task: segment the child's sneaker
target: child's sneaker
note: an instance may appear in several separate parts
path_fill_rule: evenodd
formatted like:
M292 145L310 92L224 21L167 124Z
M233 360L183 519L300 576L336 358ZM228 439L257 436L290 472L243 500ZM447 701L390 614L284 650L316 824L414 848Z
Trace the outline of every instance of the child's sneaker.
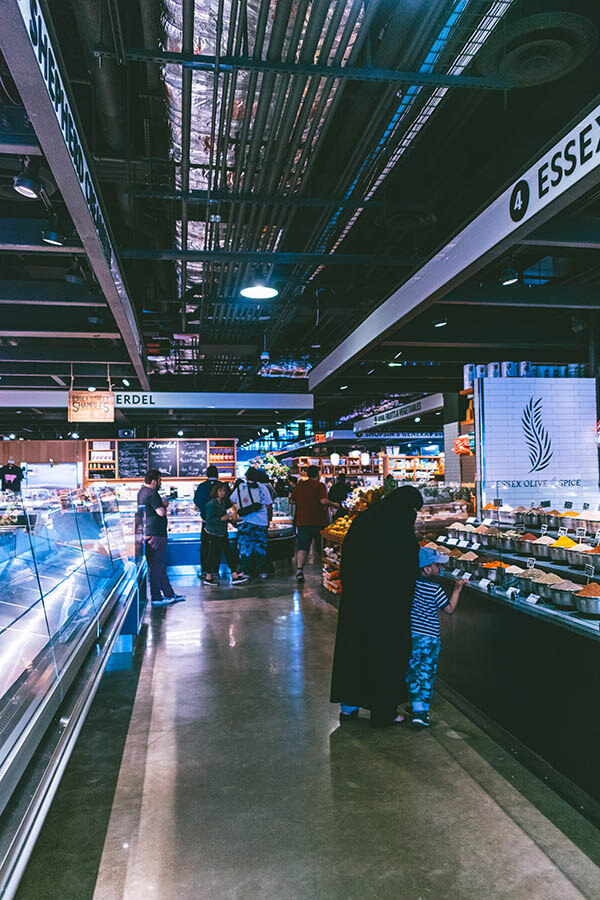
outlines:
M431 725L430 719L428 711L416 711L412 713L412 725L420 728L427 727Z
M412 720L415 714L414 713L412 708L412 704L408 703L404 708L403 713L406 719Z

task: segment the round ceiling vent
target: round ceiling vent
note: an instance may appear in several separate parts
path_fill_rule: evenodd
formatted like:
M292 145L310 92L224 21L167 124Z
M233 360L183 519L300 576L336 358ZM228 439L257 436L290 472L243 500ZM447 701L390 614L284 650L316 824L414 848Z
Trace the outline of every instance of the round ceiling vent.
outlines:
M386 229L390 231L410 232L421 231L431 227L436 224L436 218L434 214L422 207L414 206L397 206L391 205L383 214L380 220L380 224Z
M501 24L477 57L478 67L482 75L495 76L499 75L505 78L515 87L533 87L559 79L580 65L594 48L598 36L596 28L590 20L582 16L566 12L551 12L534 15L507 25L505 29Z

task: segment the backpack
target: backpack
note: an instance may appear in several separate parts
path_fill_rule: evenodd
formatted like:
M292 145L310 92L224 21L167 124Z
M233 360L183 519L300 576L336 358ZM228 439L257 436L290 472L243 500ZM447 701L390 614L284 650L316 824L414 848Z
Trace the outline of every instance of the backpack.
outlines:
M243 518L253 513L260 511L263 505L262 503L252 501L252 488L257 486L246 483L241 483L236 490L240 501L237 511L237 516Z

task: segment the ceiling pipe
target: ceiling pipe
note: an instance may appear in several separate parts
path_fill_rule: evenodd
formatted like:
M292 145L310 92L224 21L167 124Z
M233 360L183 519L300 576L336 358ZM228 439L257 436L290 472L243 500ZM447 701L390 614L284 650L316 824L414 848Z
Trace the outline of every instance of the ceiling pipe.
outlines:
M188 208L185 196L189 189L190 159L191 131L192 83L193 74L192 70L184 67L182 74L181 152L181 167L180 172L182 196L181 211L181 247L185 252L188 248ZM194 48L194 22L195 0L182 0L182 49L184 53L192 53ZM182 333L186 332L186 311L187 263L184 257L181 264L181 272L180 291L182 299L181 314L181 323Z

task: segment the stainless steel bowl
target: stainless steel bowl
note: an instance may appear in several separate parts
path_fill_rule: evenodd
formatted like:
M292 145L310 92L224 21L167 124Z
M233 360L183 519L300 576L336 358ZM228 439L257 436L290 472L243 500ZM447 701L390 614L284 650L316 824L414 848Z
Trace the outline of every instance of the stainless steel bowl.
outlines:
M558 530L558 528L563 527L564 522L562 517L553 515L547 515L544 520L548 525L548 530Z
M567 550L566 555L567 561L570 566L576 568L584 568L588 563L592 564L589 559L589 554L578 550Z
M512 511L504 511L500 508L498 515L498 519L501 524L508 524L506 525L516 524L517 520L517 514L514 510Z
M585 615L600 616L600 597L580 597L575 594L574 597L575 604L578 611Z
M530 557L535 556L534 545L532 541L521 541L523 540L515 542L517 546L517 553L521 554L525 554Z
M478 566L478 577L483 578L487 578L490 582L500 585L504 579L504 571L501 567L495 568L485 568L481 566Z
M493 549L495 548L500 549L501 537L502 536L494 534L482 534L477 536L479 537L481 545Z
M540 517L539 513L528 512L523 514L523 521L525 525L529 527L533 527L537 528L540 523Z
M528 578L521 577L517 577L517 581L521 594L527 595L533 592L533 582Z
M498 543L498 549L508 552L512 552L515 550L516 540L513 538L501 536Z
M454 529L450 528L448 531L449 537L460 539L460 540L464 539L464 535L465 533L463 529Z
M537 544L534 542L532 542L532 555L537 559L547 560L550 559L550 554L549 549L550 545L541 544Z
M549 546L550 559L557 563L568 564L567 549Z
M562 608L571 609L575 607L574 597L575 591L565 591L552 588L550 594L551 594L550 598L552 603L558 607Z
M533 592L538 594L542 598L550 600L552 599L552 595L551 590L552 590L552 586L548 584L535 583Z

